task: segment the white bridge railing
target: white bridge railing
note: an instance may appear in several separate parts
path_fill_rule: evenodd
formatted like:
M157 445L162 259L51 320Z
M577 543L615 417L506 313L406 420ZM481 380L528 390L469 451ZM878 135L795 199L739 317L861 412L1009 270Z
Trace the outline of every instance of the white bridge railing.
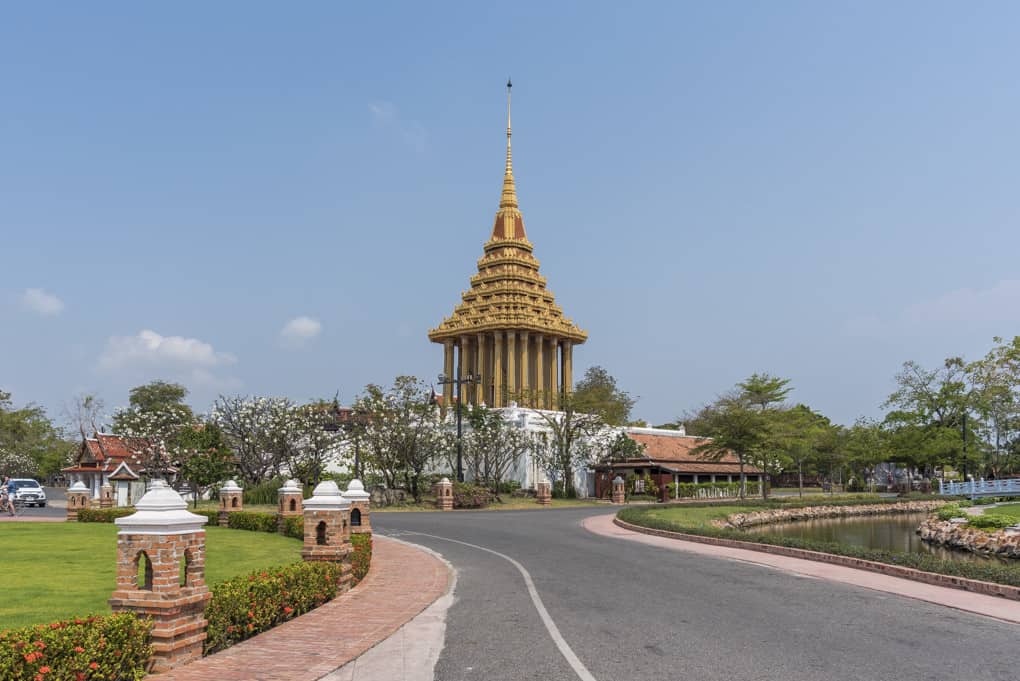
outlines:
M1002 480L973 480L962 482L939 482L939 494L951 496L1020 496L1020 479L1006 479Z

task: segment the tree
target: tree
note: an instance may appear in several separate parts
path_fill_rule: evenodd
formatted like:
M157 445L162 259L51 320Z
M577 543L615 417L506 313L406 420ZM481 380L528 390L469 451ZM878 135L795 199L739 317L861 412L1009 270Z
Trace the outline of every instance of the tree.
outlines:
M105 407L101 398L92 393L81 393L73 398L71 403L64 406L64 416L67 422L79 432L82 439L86 438L88 434L98 432L100 428L97 422L101 417Z
M581 380L576 384L571 398L566 398L575 411L597 415L606 425L623 425L627 423L636 400L627 393L618 388L616 379L600 366L593 366L587 370Z
M287 466L292 476L312 486L317 485L330 465L339 462L344 452L343 448L345 432L331 427L335 424L334 416L336 407L333 401L320 400L306 405L295 407L296 415L295 434L297 438L296 446L288 450Z
M691 451L694 455L705 459L717 461L731 453L737 457L739 465L740 485L740 499L746 498L746 480L745 465L766 447L769 435L769 426L768 417L759 409L749 404L740 393L731 393L717 399L710 408L701 410L704 432L711 437Z
M564 496L575 496L574 471L578 468L585 468L607 457L612 439L612 432L598 414L579 410L571 396L567 395L562 401L560 412L538 414L546 431L532 435L532 451L535 458L554 482L561 481Z
M968 365L966 369L972 386L972 402L980 419L978 430L990 447L987 465L989 476L994 477L1017 470L1019 462L1016 457L1017 445L1020 440L1020 335L1007 342L999 337L994 338L995 347L983 358Z
M129 391L129 406L144 411L157 412L170 405L182 405L189 391L182 385L161 380L154 380L147 384L135 387Z
M501 484L518 465L531 446L530 435L516 424L507 421L501 413L484 407L476 407L468 411L467 420L470 429L464 437L465 460L469 476L475 481L488 487L498 496Z
M181 457L180 466L181 479L187 480L192 489L194 502L197 507L199 497L210 487L232 476L236 467L233 453L227 444L222 432L215 423L201 423L192 428L183 430L178 436Z
M238 469L243 480L254 485L281 474L286 464L294 454L300 440L301 428L293 403L285 398L233 396L227 397L221 395L214 404L210 418L222 431L225 441L233 452Z
M153 478L169 478L171 469L187 457L187 450L180 436L197 427L196 420L190 408L181 404L164 405L159 411L147 411L134 407L118 410L114 419L117 434L134 439L141 448L139 452L146 477Z
M763 411L780 407L793 388L789 387L790 380L772 376L767 373L754 373L747 379L737 384L741 397L747 404L758 407Z
M60 468L65 465L71 448L64 439L61 430L52 423L42 407L32 404L14 409L10 393L0 391L0 472L9 475L48 477L59 473Z
M453 438L441 421L438 407L433 402L431 389L419 379L409 376L398 376L391 387L385 390L376 385L367 385L363 395L355 402L355 407L365 415L362 442L368 451L367 463L382 475L388 486L392 488L403 486L410 491L417 502L421 500L425 472L448 451Z

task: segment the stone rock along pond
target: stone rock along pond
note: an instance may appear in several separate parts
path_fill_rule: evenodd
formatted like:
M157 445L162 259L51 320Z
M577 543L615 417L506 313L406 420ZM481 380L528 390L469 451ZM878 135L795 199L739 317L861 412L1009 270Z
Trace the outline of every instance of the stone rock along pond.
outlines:
M971 561L1000 561L1004 559L951 549L926 543L917 534L917 528L929 513L921 512L860 517L856 516L805 520L768 524L749 527L743 530L750 533L779 535L865 547L903 553L928 553L943 559Z

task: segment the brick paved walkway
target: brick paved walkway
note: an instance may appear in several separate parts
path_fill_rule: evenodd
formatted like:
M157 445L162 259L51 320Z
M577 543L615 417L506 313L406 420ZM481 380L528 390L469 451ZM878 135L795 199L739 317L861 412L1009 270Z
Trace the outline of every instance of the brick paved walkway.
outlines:
M156 681L314 681L330 673L388 637L447 591L450 575L447 567L436 557L407 545L375 535L373 539L373 557L371 570L365 580L347 594L311 612L221 652L167 673L148 677Z

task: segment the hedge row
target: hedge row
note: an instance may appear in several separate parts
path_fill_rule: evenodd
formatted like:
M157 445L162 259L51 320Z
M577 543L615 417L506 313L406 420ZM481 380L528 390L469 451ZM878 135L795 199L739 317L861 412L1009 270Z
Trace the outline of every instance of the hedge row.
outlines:
M351 557L352 578L351 583L352 587L363 579L367 574L369 570L372 556L372 536L369 532L360 534L352 534L351 541L353 550Z
M275 533L278 531L278 516L274 513L240 511L228 513L228 527L234 529Z
M926 553L900 553L845 544L812 540L790 536L750 533L737 530L690 524L648 516L652 509L630 508L619 511L618 517L626 522L646 527L697 535L816 551L912 568L929 572L1016 586L1020 586L1020 567L996 563L945 560ZM896 500L884 500L878 503L892 503ZM744 502L748 506L762 506Z
M204 612L208 621L207 636L204 646L204 654L214 653L318 607L336 596L342 568L341 564L328 562L301 562L256 572L222 582L211 587L212 596Z
M491 491L485 487L469 483L453 482L453 507L459 509L475 509L484 508L490 504L493 500L493 495Z
M80 509L77 513L78 522L113 523L116 518L124 517L135 513L135 509L130 507L113 507L109 508L88 508Z
M9 681L116 681L141 679L145 674L145 668L152 652L150 645L151 620L139 618L129 612L102 616L92 616L56 622L50 624L0 631L0 680Z

